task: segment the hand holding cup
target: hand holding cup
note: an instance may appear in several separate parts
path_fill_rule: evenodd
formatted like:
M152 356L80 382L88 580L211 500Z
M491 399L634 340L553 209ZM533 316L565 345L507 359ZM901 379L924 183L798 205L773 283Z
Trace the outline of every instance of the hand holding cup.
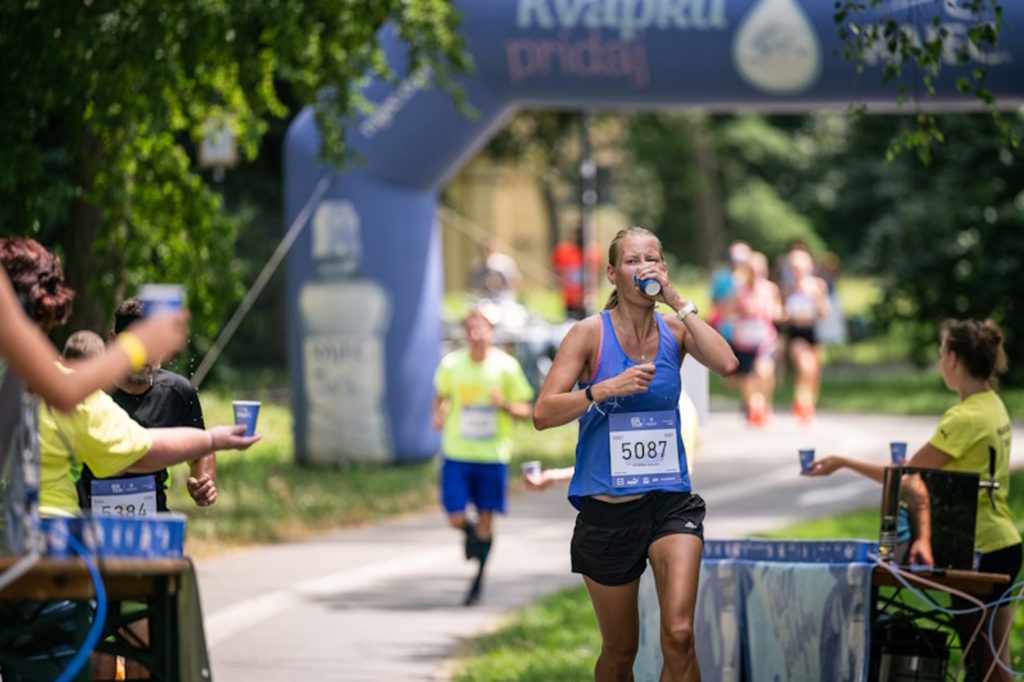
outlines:
M259 411L261 405L261 401L236 400L232 402L236 425L245 425L245 430L244 435L250 437L254 435Z
M542 465L540 461L534 461L522 462L522 473L523 481L527 488L531 490L541 490L547 487L551 481L546 481L542 473Z
M810 474L813 468L815 459L815 448L804 448L799 450L799 458L801 469L801 474Z
M890 442L890 452L892 465L897 466L903 466L906 462L906 458L907 442Z
M211 435L213 450L215 451L232 449L241 450L247 449L253 444L261 439L262 435L245 436L246 426L242 424L235 425L224 425L212 427L206 431Z

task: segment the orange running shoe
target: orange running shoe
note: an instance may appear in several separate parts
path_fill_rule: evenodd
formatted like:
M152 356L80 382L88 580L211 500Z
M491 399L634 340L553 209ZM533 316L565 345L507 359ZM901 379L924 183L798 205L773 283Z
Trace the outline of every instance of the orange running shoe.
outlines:
M802 424L807 425L814 421L815 417L815 409L813 404L806 401L799 400L794 403L793 411L795 416Z
M756 427L763 427L766 423L766 412L764 406L755 403L751 403L748 408L747 420L749 425Z

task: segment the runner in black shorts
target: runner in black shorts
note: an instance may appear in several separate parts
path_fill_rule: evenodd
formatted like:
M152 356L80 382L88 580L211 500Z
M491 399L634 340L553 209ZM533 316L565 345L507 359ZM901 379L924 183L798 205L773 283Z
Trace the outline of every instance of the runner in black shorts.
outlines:
M574 476L569 487L569 501L580 511L570 549L573 571L583 574L602 636L602 649L595 666L595 679L630 679L639 640L638 590L640 577L649 560L658 589L665 679L699 679L693 625L703 541L704 501L692 492L681 433L678 404L681 393L680 366L686 352L722 376L734 372L738 362L724 339L696 315L696 307L682 298L669 280L659 239L645 229L634 227L619 231L610 245L607 276L616 289L603 312L576 323L562 342L534 409L534 425L540 430L580 419ZM658 294L649 297L638 284L653 278L661 286ZM661 315L655 311L656 301L670 306L676 313Z
M747 352L741 351L733 347L733 352L737 359L738 364L735 375L740 376L746 376L753 372L757 356L757 352Z
M803 326L791 325L786 327L786 334L789 340L800 339L804 340L812 346L817 346L817 338L814 326Z
M676 533L694 535L703 541L703 523L706 505L700 496L692 493L677 493L654 491L632 501L616 504L602 501L594 497L584 497L576 522L571 548L572 571L592 578L603 585L623 585L639 579L647 565L649 548L658 539Z
M806 424L814 420L819 389L822 360L815 332L815 323L829 312L829 302L826 283L821 278L814 275L814 259L806 249L794 249L787 255L787 261L792 274L792 283L785 293L783 302L785 326L787 330L787 354L796 372L793 411L798 420Z

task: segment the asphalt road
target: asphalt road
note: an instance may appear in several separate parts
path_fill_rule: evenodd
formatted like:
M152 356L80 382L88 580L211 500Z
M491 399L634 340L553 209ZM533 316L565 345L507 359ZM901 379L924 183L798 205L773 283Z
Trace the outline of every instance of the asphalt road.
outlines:
M376 525L331 533L314 540L242 550L202 561L197 565L208 645L217 682L280 680L444 680L460 639L494 628L505 614L550 593L582 583L569 569L568 547L574 516L563 487L511 498L509 515L499 520L482 602L471 608L460 606L475 566L461 557L461 537L436 513L408 517ZM812 427L800 427L789 415L780 415L768 429L750 430L737 413L714 412L699 432L693 485L707 500L706 538L738 538L803 519L879 504L880 486L847 471L820 480L799 477L797 448L814 446L820 454L838 452L887 462L889 440L907 440L911 454L930 437L938 419L822 414ZM1015 426L1014 464L1024 465L1024 426Z

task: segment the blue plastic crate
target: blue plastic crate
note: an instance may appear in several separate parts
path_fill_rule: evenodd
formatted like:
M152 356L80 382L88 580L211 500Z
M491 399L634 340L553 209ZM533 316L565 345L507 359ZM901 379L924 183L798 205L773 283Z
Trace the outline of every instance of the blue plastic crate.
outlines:
M869 561L869 556L878 552L876 543L859 540L814 541L794 540L767 540L745 539L743 540L709 540L705 542L703 558L711 560L733 559L738 560L813 563L844 563Z
M46 540L47 556L58 557L75 556L67 541L69 534L83 544L89 553L97 556L116 558L180 558L183 554L186 518L182 513L165 512L142 517L96 516L87 516L71 518L46 518L41 521Z

